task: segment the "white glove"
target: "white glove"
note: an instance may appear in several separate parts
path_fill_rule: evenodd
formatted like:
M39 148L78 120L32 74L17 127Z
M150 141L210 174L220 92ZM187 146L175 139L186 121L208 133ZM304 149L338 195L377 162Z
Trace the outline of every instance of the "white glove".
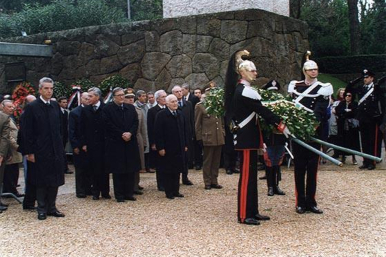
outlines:
M292 134L288 128L286 125L282 133L287 137L285 138L290 138L288 137L292 135Z

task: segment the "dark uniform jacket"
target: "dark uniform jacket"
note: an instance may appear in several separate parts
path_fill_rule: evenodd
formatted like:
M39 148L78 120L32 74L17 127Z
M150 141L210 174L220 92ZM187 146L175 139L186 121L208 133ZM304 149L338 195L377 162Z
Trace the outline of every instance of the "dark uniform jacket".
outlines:
M23 116L22 126L23 150L24 154L35 154L35 163L30 163L28 170L28 179L29 183L38 187L57 187L64 184L64 151L62 143L62 133L61 129L62 117L62 113L57 102L51 101L49 105L47 105L39 98L26 106Z
M110 173L127 173L138 172L140 168L139 150L136 136L138 128L138 116L134 106L132 105L124 104L120 106L113 102L109 102L103 109L103 118L105 123L106 141L105 140L106 148L105 161L107 169ZM131 139L127 142L122 139L122 134L125 132L131 132Z
M170 173L180 173L184 171L186 167L187 161L185 151L185 147L189 146L188 145L187 139L187 129L185 119L181 111L177 110L177 117L173 116L169 109L165 108L158 113L156 117L155 125L156 131L155 129L156 143L157 151L164 149L166 152L165 156L159 156L159 165L161 169L161 172Z
M348 84L346 88L346 92L352 92L354 100L354 95L357 95L358 104L357 119L361 122L370 122L376 119L378 123L382 120L383 110L385 102L384 95L380 87L377 85L371 84L374 90L362 103L358 103L362 98L371 88L364 85L354 88L356 80Z
M238 125L246 119L250 114L254 112L258 115L262 116L268 124L273 124L276 128L280 122L280 118L273 113L267 108L263 106L260 100L261 98L257 91L249 86L244 85L246 84L239 83L236 88L232 102L232 108L234 111L233 117L233 121ZM258 122L256 114L249 123L242 128L238 129L234 138L235 149L258 149L262 148L263 141L262 140L262 136Z
M202 102L199 102L195 108L195 124L196 140L202 140L204 146L219 146L225 144L225 133L223 125L222 118L218 118L212 115L208 114Z
M312 90L299 101L300 105L313 112L316 118L320 123L317 133L321 139L323 131L322 125L327 123L330 116L328 112L328 108L330 100L330 96L333 92L333 86L329 83L323 83L316 81L316 87ZM315 84L310 85L306 85L304 81L291 81L288 87L288 91L293 97L294 101L305 91L310 87Z
M184 106L178 108L183 114L186 120L186 127L188 135L188 139L191 140L192 140L195 134L194 129L194 111L191 103L183 98L182 97L183 105Z

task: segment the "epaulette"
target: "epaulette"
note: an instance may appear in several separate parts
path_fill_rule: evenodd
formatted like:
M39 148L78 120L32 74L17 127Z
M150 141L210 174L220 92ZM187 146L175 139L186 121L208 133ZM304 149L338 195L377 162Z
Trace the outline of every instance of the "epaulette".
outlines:
M294 91L295 85L299 83L303 83L304 81L305 80L299 81L294 80L290 82L288 86L288 93L293 93Z
M244 88L242 92L242 96L256 100L261 100L261 97L257 91L258 90L253 89L253 88L248 86L244 86Z
M318 91L319 94L325 96L329 96L333 94L333 87L331 83L323 83L318 81L318 83L321 87Z

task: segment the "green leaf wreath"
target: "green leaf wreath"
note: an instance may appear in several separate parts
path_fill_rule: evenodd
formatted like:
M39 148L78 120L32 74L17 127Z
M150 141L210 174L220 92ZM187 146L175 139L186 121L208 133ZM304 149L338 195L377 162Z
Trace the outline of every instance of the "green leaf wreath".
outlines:
M313 113L305 111L307 110L296 108L290 97L286 97L279 93L272 91L257 89L262 98L262 104L268 108L274 113L279 116L288 127L291 132L299 139L306 140L315 135L315 128L319 125ZM208 113L217 117L224 117L224 91L221 87L210 90L210 94L206 96L204 104ZM267 131L273 131L275 128L271 125L267 124L264 119L260 117L260 125L262 130Z
M55 98L64 97L69 98L72 92L72 87L70 86L65 85L65 84L58 81L55 81L54 86L54 90L53 94Z
M112 76L108 77L101 82L99 87L101 90L103 95L106 95L108 92L116 87L120 87L124 89L130 87L130 83L128 79L121 77L123 76L117 75Z

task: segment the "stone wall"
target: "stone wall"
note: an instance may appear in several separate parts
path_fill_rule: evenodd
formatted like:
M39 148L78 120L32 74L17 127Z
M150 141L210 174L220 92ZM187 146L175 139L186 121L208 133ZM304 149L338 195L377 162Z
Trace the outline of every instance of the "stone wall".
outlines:
M193 87L203 87L209 80L215 80L219 85L223 85L229 56L238 49L246 49L251 52L252 58L258 68L260 77L257 83L262 84L275 77L280 83L287 83L292 79L300 77L301 56L308 49L307 30L307 25L298 20L260 10L245 10L230 12L141 22L116 24L83 28L10 39L9 42L32 43L40 44L46 39L51 39L54 53L53 58L15 57L0 57L0 92L10 92L10 86L5 79L4 64L12 62L25 62L27 80L36 85L39 79L44 76L49 76L58 81L69 84L78 79L87 78L97 84L107 77L112 75L119 74L128 79L137 88L147 90L164 89L169 90L173 85L187 82Z
M215 1L199 0L163 0L163 18L173 18L183 16L205 14L222 12L231 11L251 9L259 9L264 10L278 14L282 15L289 16L289 0L240 0L236 1L232 0L219 0Z

